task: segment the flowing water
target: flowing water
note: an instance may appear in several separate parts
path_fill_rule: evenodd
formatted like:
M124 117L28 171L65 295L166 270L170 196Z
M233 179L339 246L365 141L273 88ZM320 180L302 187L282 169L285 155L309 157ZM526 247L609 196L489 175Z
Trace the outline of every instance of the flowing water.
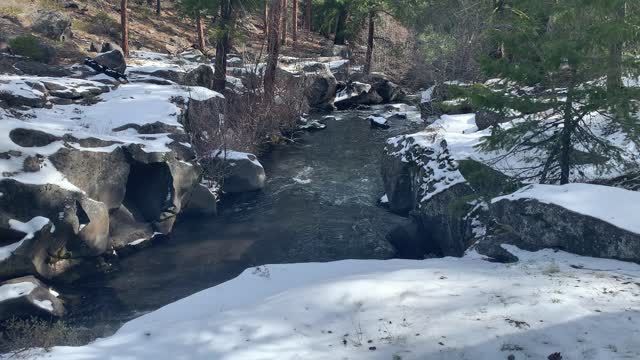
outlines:
M171 237L120 259L109 276L84 281L68 290L81 295L68 300L72 319L93 326L116 327L126 320L232 278L248 267L272 263L319 262L353 258L366 259L381 259L394 257L394 250L385 237L390 230L405 220L378 205L383 189L380 173L380 163L384 142L388 137L416 129L419 123L405 119L391 119L389 130L373 129L364 118L379 108L366 112L351 111L334 113L338 120L324 120L327 129L299 134L294 143L275 147L262 161L269 179L263 191L225 199L219 216L212 218L184 218L179 220ZM414 113L410 113L409 119L420 118Z

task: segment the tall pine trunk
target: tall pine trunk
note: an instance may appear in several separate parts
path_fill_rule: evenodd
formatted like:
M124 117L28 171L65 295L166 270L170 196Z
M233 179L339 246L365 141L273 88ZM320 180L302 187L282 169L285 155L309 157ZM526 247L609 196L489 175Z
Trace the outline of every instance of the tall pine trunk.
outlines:
M311 30L312 26L311 13L312 5L312 1L310 0L305 0L305 15L304 22L305 28L309 33Z
M611 100L613 100L618 92L623 87L622 78L623 47L624 47L623 39L620 36L609 44L609 55L607 73L607 91ZM615 3L612 18L612 24L622 24L625 20L625 0L611 0Z
M335 33L334 44L339 45L345 45L346 30L346 26L348 15L348 10L346 6L343 6L340 10L338 15Z
M129 40L128 17L127 13L128 5L128 0L121 0L121 30L122 40L121 46L124 56L127 57L129 56Z
M368 16L368 30L367 47L365 59L364 70L364 74L370 74L372 65L372 60L374 43L375 25L375 11L371 10Z
M281 17L282 24L281 35L281 41L283 46L286 46L287 42L287 35L288 7L288 0L282 0Z
M571 78L567 92L567 96L563 116L563 127L560 136L560 154L559 158L560 172L560 184L568 184L570 179L571 159L573 148L572 138L576 123L574 116L573 103L575 88L576 71L574 66L571 66Z
M197 43L197 46L200 51L204 52L205 50L204 26L202 17L198 14L196 18Z
M229 51L230 43L230 34L232 23L232 11L230 1L232 0L221 0L220 5L220 12L219 31L216 48L215 68L213 84L213 90L214 90L223 94L226 86L227 55Z
M294 43L297 43L298 23L298 0L293 0L292 19L292 38Z
M156 3L156 15L159 16L161 15L161 0L157 0Z
M271 4L269 10L269 30L267 42L267 48L268 56L264 79L264 88L265 100L270 103L273 99L275 86L275 81L280 45L280 37L279 37L281 18L282 4L282 0L271 0Z

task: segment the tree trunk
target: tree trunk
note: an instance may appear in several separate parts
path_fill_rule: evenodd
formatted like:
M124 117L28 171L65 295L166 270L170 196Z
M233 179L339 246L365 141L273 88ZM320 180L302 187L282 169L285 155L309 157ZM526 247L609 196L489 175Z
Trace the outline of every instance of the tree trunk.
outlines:
M573 150L572 137L576 123L576 122L573 118L573 100L575 88L575 79L576 71L574 66L572 66L570 83L567 92L567 97L564 110L563 119L563 128L560 137L560 156L559 160L560 170L560 184L568 184L570 179L571 160L572 150Z
M281 35L281 41L283 46L286 46L287 42L287 35L288 7L288 0L282 0L281 17L282 24Z
M292 33L293 43L297 43L298 22L298 0L293 0L292 19Z
M310 0L305 0L305 12L304 25L306 30L310 32L312 27L311 12L312 5L312 1Z
M230 34L232 22L232 11L230 1L232 0L221 0L220 7L220 13L221 17L219 21L219 31L216 48L215 67L213 86L213 90L214 90L223 94L226 86L227 55L229 51L230 43Z
M282 0L271 0L271 4L269 10L269 30L267 45L268 56L264 79L264 89L265 99L267 102L271 102L274 95L275 79L279 53L280 40L279 33L280 29L279 25L281 22Z
M157 0L156 3L156 15L159 16L161 15L161 0Z
M127 13L128 5L128 0L121 0L121 27L122 41L121 46L124 56L127 57L129 56L129 50L128 17Z
M197 41L197 45L198 49L204 53L205 49L205 47L204 26L202 17L199 14L196 18Z
M346 26L348 15L348 10L346 6L343 6L340 10L338 15L335 33L334 44L339 45L345 45L346 30Z
M619 91L623 86L622 79L622 66L624 41L620 36L609 43L609 54L607 74L607 93L609 94L610 100L614 99ZM612 17L612 24L622 24L625 20L625 0L615 0L615 8Z
M370 74L372 65L372 60L374 43L375 25L375 11L371 10L368 17L369 24L368 25L368 30L367 47L364 68L364 74Z
M268 6L269 2L265 0L264 11L263 15L264 27L264 32L265 36L268 36L269 29Z

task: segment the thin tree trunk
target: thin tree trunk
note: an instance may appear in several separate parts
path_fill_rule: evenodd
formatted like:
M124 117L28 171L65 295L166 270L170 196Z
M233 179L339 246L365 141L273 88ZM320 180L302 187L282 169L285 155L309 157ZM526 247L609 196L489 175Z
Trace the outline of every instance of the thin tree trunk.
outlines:
M305 13L304 24L305 28L309 33L311 30L312 26L311 13L312 5L312 1L310 0L305 0Z
M267 45L268 56L264 79L264 87L265 101L270 102L273 100L275 83L275 78L280 47L280 39L279 35L281 19L280 17L282 8L282 0L271 0L271 4L269 10L269 30Z
M375 13L372 9L369 13L368 20L369 21L368 30L367 47L364 68L364 74L370 74L372 65L372 59L374 43L375 25Z
M337 20L334 40L334 44L339 45L345 45L346 28L346 24L348 15L348 10L346 5L340 9Z
M622 78L622 67L623 53L622 55L624 44L623 39L619 37L609 44L609 56L607 74L607 91L611 100L613 100L618 92L623 87ZM612 18L612 23L620 24L625 21L625 0L613 0L616 2L614 12Z
M221 17L219 23L219 35L217 41L215 63L215 68L213 84L213 90L214 90L223 94L226 86L227 55L229 51L230 43L230 34L232 22L232 14L230 0L222 0L220 6L220 13Z
M573 118L573 97L575 89L575 76L576 72L575 67L572 66L571 74L571 78L567 93L567 97L564 110L563 119L563 127L562 132L560 135L560 157L559 161L560 165L560 184L568 184L570 179L571 160L572 150L573 150L572 137L575 125L575 121Z
M156 3L156 15L159 16L161 15L161 0L157 0Z
M124 56L127 57L129 56L129 40L128 17L127 13L128 5L128 0L121 0L121 29L122 41L121 46Z
M292 19L292 33L293 43L297 43L298 22L298 0L293 0Z
M203 52L205 51L205 47L204 26L202 17L199 14L196 18L197 41L197 46L199 50Z
M282 24L281 37L281 41L283 46L286 46L287 42L287 35L288 7L288 0L282 0L281 17Z
M263 17L264 23L264 32L265 36L268 36L269 29L268 6L269 2L265 0Z

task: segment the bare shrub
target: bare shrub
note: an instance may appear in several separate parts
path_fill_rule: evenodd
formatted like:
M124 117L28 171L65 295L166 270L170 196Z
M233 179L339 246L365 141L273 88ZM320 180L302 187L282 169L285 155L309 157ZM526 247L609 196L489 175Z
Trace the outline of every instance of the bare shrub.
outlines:
M54 346L78 346L88 342L89 337L61 320L48 321L40 318L34 317L23 319L14 317L7 320L0 324L0 330L2 330L0 338L0 353L10 353L17 357L28 355L27 350L33 348L40 348L48 350Z

